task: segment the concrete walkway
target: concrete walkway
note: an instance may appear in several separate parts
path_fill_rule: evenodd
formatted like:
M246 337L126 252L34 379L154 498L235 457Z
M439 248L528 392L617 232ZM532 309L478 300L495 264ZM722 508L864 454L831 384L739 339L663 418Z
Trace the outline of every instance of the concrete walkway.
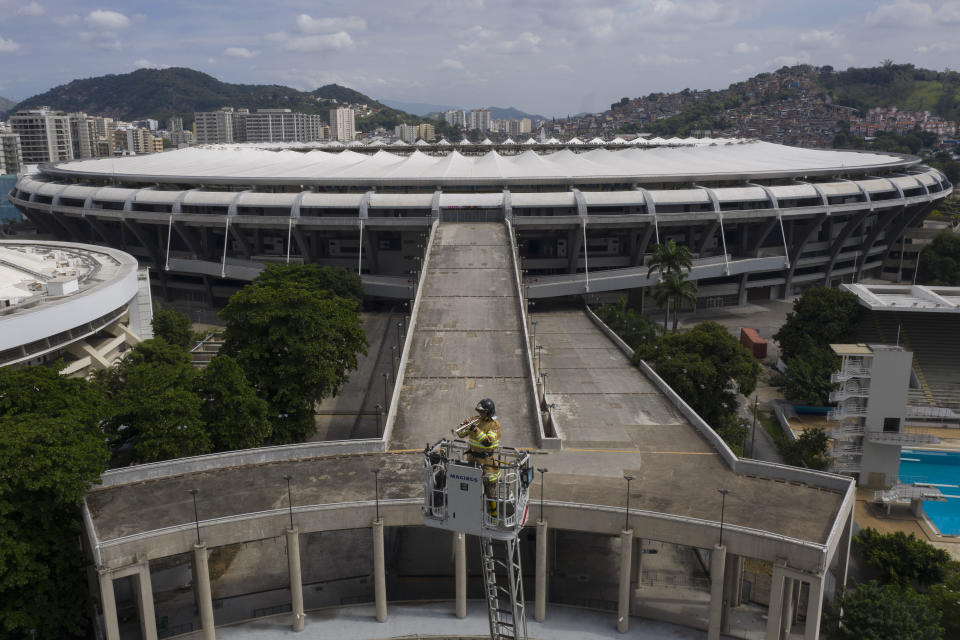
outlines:
M469 601L467 618L457 619L452 614L452 602L390 604L388 622L376 623L373 605L361 605L308 612L305 629L298 633L290 630L289 613L217 628L218 640L273 640L283 637L303 639L344 639L433 638L490 638L485 605L482 601ZM615 614L550 604L545 622L539 623L532 620L532 608L528 613L528 637L532 640L583 640L598 639L653 640L676 639L702 640L707 634L702 631L640 618L632 618L629 633L617 633ZM199 632L195 632L179 638L200 638Z

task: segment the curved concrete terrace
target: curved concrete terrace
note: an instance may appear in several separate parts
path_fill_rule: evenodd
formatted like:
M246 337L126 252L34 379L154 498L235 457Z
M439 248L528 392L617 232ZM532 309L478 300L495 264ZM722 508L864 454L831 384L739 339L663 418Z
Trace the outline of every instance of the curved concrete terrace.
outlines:
M157 477L157 467L142 475L137 468L108 473L114 486L93 489L87 496L87 538L103 580L133 574L156 560L194 551L198 534L208 548L282 538L289 526L285 475L292 476L293 517L297 535L340 531L357 538L379 517L380 527L422 529L421 446L444 436L484 394L496 398L505 430L505 444L532 448L543 442L530 353L512 237L498 224L440 224L432 237L402 363L403 374L388 421L388 451L361 452L337 442L326 456L225 454L218 464L171 462L169 477ZM541 367L548 375L545 396L557 434L564 435L564 450L537 450L536 466L548 466L543 517L554 530L609 536L624 535L625 472L634 475L629 526L640 538L719 552L731 561L747 557L774 563L774 585L809 584L810 620L818 620L826 572L836 558L839 576L845 576L854 493L850 478L739 459L646 365L631 367L626 346L586 312L537 313L536 341L544 346ZM723 547L717 547L720 525L719 487L731 489L724 514ZM195 532L190 489L199 489L199 533ZM771 621L779 625L784 599L771 597ZM805 638L818 638L818 624L807 624ZM372 470L379 469L380 493L377 505ZM726 603L723 587L710 600ZM721 627L711 616L711 634ZM540 497L539 477L531 495ZM405 598L394 592L385 599Z

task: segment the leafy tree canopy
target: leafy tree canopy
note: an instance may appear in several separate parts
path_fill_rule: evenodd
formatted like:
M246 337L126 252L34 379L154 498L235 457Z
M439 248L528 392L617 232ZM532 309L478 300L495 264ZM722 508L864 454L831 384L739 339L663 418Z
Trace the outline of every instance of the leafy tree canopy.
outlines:
M854 337L856 326L862 316L863 308L858 304L856 296L844 290L819 287L813 287L805 290L800 298L795 301L791 312L787 314L786 322L773 337L779 343L781 356L789 364L790 359L809 350L812 345L824 345L847 342Z
M829 439L825 431L821 428L805 428L795 442L791 442L786 448L785 455L787 463L796 466L806 466L811 469L824 470L829 468L831 461L827 453Z
M238 450L262 446L266 437L270 434L267 403L256 395L256 390L249 384L242 369L236 360L225 354L217 354L199 376L198 391L202 401L201 415L216 451Z
M154 310L152 324L155 336L162 338L171 344L188 350L192 345L193 337L191 321L187 315L170 308L159 308Z
M931 244L922 250L919 259L917 281L923 284L942 286L960 286L960 235L945 231L936 236Z
M878 574L882 582L898 584L923 586L940 582L947 576L952 564L950 556L947 552L915 537L912 533L908 536L901 531L883 535L870 527L860 531L854 538L857 550L866 564Z
M836 602L825 611L825 633L830 640L940 640L943 636L943 629L940 625L941 614L929 599L909 588L896 585L882 585L875 581L858 584L855 589L839 592Z
M105 408L102 396L84 380L60 377L54 367L0 368L0 494L0 637L28 637L33 628L41 638L85 637L88 609L82 557L75 542L81 530L79 506L90 483L97 482L107 464L108 452L100 425Z
M659 336L658 327L645 316L634 309L628 307L626 297L621 296L616 304L610 305L604 305L594 310L599 318L608 326L631 348L635 350L643 344L654 344Z
M322 284L314 265L269 265L258 278L235 294L220 315L227 323L223 352L237 359L250 381L269 405L273 423L273 437L275 442L295 442L304 440L314 432L314 406L324 398L336 394L357 364L357 354L366 352L366 340L358 312L356 299L337 295L340 285Z
M836 387L830 380L830 375L839 369L841 360L828 346L816 343L808 336L803 336L801 351L789 360L789 366L784 378L784 395L791 403L806 405L823 406L828 403L829 395Z

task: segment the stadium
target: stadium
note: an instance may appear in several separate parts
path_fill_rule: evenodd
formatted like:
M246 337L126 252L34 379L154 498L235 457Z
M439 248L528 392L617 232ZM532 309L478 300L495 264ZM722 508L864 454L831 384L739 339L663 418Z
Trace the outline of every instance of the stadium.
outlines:
M624 631L652 618L708 631L707 637L819 638L822 602L846 581L856 488L849 477L740 458L649 366L632 366L630 349L587 309L530 310L527 300L641 290L651 284L644 261L654 244L672 239L691 248L703 306L782 297L811 285L859 279L878 273L887 249L953 188L942 175L909 156L809 150L745 141L682 141L652 148L504 148L328 149L202 148L146 156L55 164L21 177L9 197L40 228L59 237L120 247L150 265L165 299L217 306L268 262L315 262L360 270L369 296L411 302L398 328L395 378L383 377L386 419L376 436L217 454L110 470L85 499L85 544L94 562L99 626L107 639L168 637L202 631L204 639L227 633L230 624L252 619L278 635L291 628L336 635L335 610L385 622L403 606L425 611L418 633L431 635L430 618L465 616L468 601L484 597L476 540L424 526L423 445L447 435L482 396L495 397L507 445L532 453L539 472L530 491L537 500L519 537L533 636L546 637L562 606L607 612L604 625ZM389 623L364 637L395 637Z

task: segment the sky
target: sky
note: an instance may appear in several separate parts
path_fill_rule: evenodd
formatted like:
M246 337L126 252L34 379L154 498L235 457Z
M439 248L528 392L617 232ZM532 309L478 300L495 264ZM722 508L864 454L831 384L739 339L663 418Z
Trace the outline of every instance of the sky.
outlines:
M960 67L960 0L503 0L361 0L318 2L299 0L162 1L90 2L83 0L0 0L0 95L18 101L72 80L147 67L186 66L234 83L277 83L304 90L335 82L379 99L454 105L466 108L514 106L524 111L551 116L602 111L618 99L687 88L720 89L758 73L801 62L841 68L878 65L885 59L938 70Z

